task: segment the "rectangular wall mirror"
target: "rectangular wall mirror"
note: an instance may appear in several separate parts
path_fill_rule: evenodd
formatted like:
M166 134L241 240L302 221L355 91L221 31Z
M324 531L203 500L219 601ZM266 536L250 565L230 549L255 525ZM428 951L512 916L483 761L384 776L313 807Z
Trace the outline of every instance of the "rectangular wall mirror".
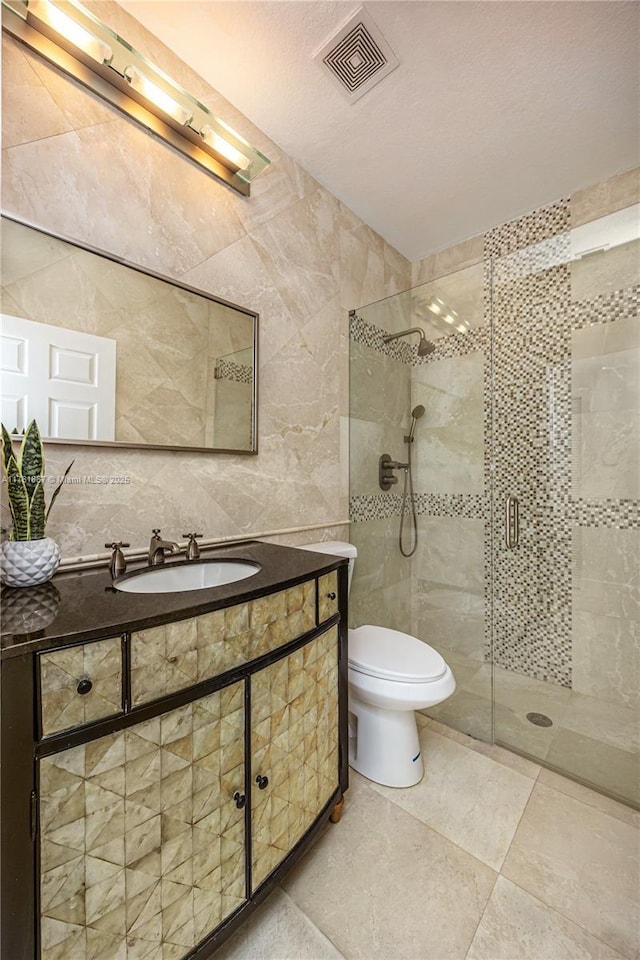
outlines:
M8 429L21 431L35 417L46 440L60 443L251 454L257 453L257 314L99 251L2 214L2 327L1 331L2 421Z

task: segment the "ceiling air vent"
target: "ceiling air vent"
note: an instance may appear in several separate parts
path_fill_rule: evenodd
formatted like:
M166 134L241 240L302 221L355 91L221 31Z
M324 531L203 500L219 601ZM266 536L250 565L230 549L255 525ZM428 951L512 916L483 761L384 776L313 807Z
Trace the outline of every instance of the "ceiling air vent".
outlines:
M322 64L350 101L355 102L398 66L399 62L372 19L361 7L314 55L314 59Z

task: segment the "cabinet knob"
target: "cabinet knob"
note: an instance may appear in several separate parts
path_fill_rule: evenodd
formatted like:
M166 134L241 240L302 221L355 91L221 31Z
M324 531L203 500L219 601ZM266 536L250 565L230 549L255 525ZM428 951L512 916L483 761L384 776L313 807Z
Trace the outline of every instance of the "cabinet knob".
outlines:
M93 686L93 682L89 679L85 678L80 680L77 686L77 693L80 695L85 695L89 693Z
M236 791L233 796L237 809L243 809L246 803L246 797L244 794L240 794L240 792Z
M332 591L327 594L328 599L333 600L335 600L337 595L336 594L334 591Z
M258 775L255 779L256 784L257 782L259 790L264 790L268 785L269 781L267 776Z

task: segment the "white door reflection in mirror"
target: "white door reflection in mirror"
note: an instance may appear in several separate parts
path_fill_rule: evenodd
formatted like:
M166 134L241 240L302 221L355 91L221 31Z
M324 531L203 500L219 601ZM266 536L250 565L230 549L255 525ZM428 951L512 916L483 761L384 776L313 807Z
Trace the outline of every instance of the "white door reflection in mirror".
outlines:
M26 428L30 419L36 419L44 437L76 440L114 440L115 434L116 340L2 314L1 323L2 421L9 430Z

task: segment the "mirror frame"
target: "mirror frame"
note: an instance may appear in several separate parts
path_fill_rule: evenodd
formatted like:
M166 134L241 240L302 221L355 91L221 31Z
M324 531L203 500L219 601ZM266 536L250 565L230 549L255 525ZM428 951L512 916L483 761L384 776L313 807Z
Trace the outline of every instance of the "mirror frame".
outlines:
M233 454L247 456L258 455L258 348L259 314L246 308L127 260L112 253L50 230L7 211L0 209L0 217L24 226L88 252L183 290L244 314L253 319L253 381L251 427L252 444L250 449L186 446L167 444L137 443L127 441L109 440L79 440L43 437L43 443L71 446L95 447L146 450L165 450L197 453Z

